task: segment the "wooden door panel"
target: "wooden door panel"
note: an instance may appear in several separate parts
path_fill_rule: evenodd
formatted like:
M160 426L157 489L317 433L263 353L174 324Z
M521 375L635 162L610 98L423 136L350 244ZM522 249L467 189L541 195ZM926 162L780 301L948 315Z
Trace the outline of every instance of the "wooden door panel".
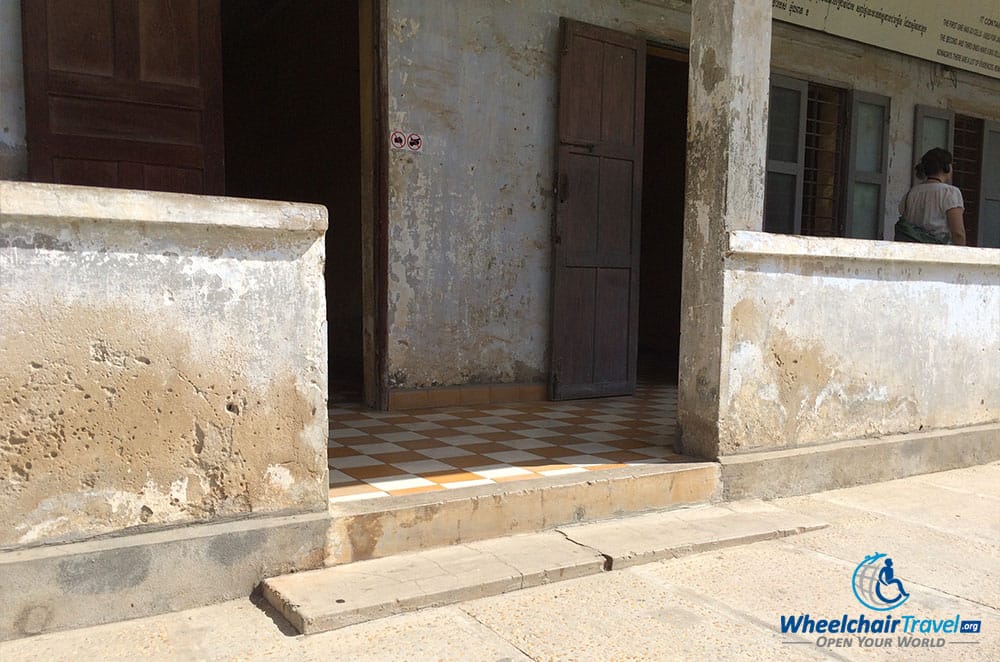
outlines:
M224 193L224 172L221 88L221 42L219 0L24 0L22 5L29 162L29 175L34 181L216 194Z
M551 397L558 399L620 395L634 392L638 310L638 273L641 190L642 127L645 79L645 43L641 38L562 19L563 47L560 68L558 195L553 237L553 289Z
M49 124L51 132L56 135L65 135L130 140L141 142L197 146L201 144L201 113L194 109L169 108L126 101L111 101L49 95Z
M595 81L600 81L603 76L603 54L604 42L578 34L566 34L564 28L565 42L561 72L561 87L571 89L584 89ZM565 144L572 141L591 142L597 143L601 137L601 114L594 111L594 100L583 95L560 95L559 106L560 140Z
M637 64L636 59L639 54L636 49L607 44L604 50L603 81L601 122L601 138L605 141L625 145L633 145L635 141L635 114L636 94L635 85ZM644 58L644 48L641 52Z
M575 222L557 226L557 234L560 238L561 246L560 256L566 265L593 264L597 253L597 232L600 174L600 159L588 154L573 153L567 150L563 155L561 161L565 170L560 182L559 200L567 218L580 219Z
M54 158L53 163L54 178L58 181L71 181L79 185L103 187L117 187L119 179L118 174L118 164L113 162L78 159Z
M553 314L558 318L570 320L583 327L593 328L596 310L596 301L594 297L596 286L596 270L592 268L566 268L561 271L560 296L555 299ZM563 388L581 384L590 384L593 380L594 350L593 338L591 334L576 333L566 336L560 344L560 372L558 380Z
M99 155L105 160L119 163L127 161L195 168L201 169L204 162L203 150L198 146L146 143L127 140L118 140L72 135L52 135L51 140L51 150L59 156L53 158L72 158L97 160L92 157ZM39 179L35 181L53 181Z
M199 14L198 0L160 0L153 2L146 0L139 3L138 9L139 41L139 79L145 82L153 82L192 87L198 87L200 83Z
M600 165L598 229L597 235L605 265L631 267L633 239L632 233L633 203L633 189L641 186L641 181L636 181L634 175L634 165L633 161L608 158L603 158Z
M114 76L114 16L112 0L47 0L47 22L60 28L49 33L47 54L50 70L98 76ZM26 40L25 47L29 49L30 45Z
M141 182L140 187L147 190L179 192L184 193L198 193L204 188L201 170L194 169L141 164Z
M619 389L626 388L630 377L629 328L622 320L627 320L630 309L630 270L626 268L604 268L596 270L596 306L597 314L594 327L594 372L595 382L602 384L616 384Z

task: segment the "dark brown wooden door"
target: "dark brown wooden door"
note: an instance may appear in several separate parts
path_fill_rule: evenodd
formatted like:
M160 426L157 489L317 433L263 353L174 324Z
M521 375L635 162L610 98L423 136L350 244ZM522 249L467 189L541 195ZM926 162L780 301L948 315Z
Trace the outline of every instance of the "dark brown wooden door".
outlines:
M638 318L638 274L645 77L645 42L638 37L563 19L560 73L557 209L554 229L551 396L555 399L631 394L635 391Z
M34 181L199 193L223 193L224 180L219 0L23 0L23 33L29 162L29 175Z

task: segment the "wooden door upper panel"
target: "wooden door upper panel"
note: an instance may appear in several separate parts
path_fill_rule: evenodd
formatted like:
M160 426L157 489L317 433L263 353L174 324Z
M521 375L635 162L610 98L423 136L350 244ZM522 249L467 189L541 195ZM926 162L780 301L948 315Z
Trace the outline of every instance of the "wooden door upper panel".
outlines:
M46 4L46 24L60 27L47 32L47 57L49 70L97 76L111 77L115 75L115 33L113 0L48 0ZM25 12L35 10L38 3L26 0ZM25 40L26 49L32 45Z
M25 0L22 5L29 162L29 176L36 181L219 194L224 192L224 163L219 0Z
M601 101L601 141L622 145L634 145L637 131L636 122L636 77L639 66L636 60L640 54L644 55L644 49L633 46L626 47L605 43L603 55L603 91ZM627 121L621 120L628 117Z
M578 144L634 147L641 132L642 109L637 107L636 87L639 80L644 80L645 62L645 42L639 37L618 33L611 39L611 31L565 19L565 41L561 67L559 119L559 137L562 144ZM600 95L592 94L593 90L600 90Z
M199 5L198 0L146 1L139 2L137 19L138 25L139 77L141 81L193 87L198 87L201 81Z

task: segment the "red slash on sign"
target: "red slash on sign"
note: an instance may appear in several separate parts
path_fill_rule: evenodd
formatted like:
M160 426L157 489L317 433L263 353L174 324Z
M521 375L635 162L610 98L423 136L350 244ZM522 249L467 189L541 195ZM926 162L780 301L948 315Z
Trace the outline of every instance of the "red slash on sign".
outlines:
M402 149L406 147L407 141L407 137L403 132L399 131L393 131L390 135L390 143L393 148L398 149Z
M418 134L412 132L407 138L407 146L409 150L414 151L419 151L422 149L423 141L422 137Z

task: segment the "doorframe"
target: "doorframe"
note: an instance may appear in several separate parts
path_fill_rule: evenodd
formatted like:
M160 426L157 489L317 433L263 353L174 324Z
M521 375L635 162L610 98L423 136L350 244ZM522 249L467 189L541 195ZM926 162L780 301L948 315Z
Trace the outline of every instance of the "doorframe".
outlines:
M647 44L646 48L647 56L651 55L655 57L682 62L689 65L690 58L689 53L689 48L683 46L655 40L647 39Z
M383 139L386 134L388 97L387 80L387 38L386 21L388 0L359 0L359 57L362 185L361 190L362 255L363 398L366 405L377 410L388 410L388 152Z
M688 70L688 75L690 79L690 45L650 37L646 37L646 58L652 57L684 64ZM681 291L683 291L683 266L685 254L689 248L684 240L684 219L686 212L686 188L684 194L684 207L680 216L681 249L679 257L678 274L681 281ZM680 378L681 355L680 348L680 338L684 333L685 318L680 299L677 303L679 318L677 357L677 371L671 377L679 386ZM685 165L687 161L688 144L690 133L688 129L687 121L684 122ZM690 89L685 100L684 114L686 119L689 113ZM648 96L643 114L648 120ZM642 267L640 261L639 278L640 285L642 281ZM640 294L639 298L640 316L642 313L642 299ZM637 355L635 370L638 377L639 368ZM640 241L642 229L642 219L640 219ZM642 159L646 159L645 149Z

